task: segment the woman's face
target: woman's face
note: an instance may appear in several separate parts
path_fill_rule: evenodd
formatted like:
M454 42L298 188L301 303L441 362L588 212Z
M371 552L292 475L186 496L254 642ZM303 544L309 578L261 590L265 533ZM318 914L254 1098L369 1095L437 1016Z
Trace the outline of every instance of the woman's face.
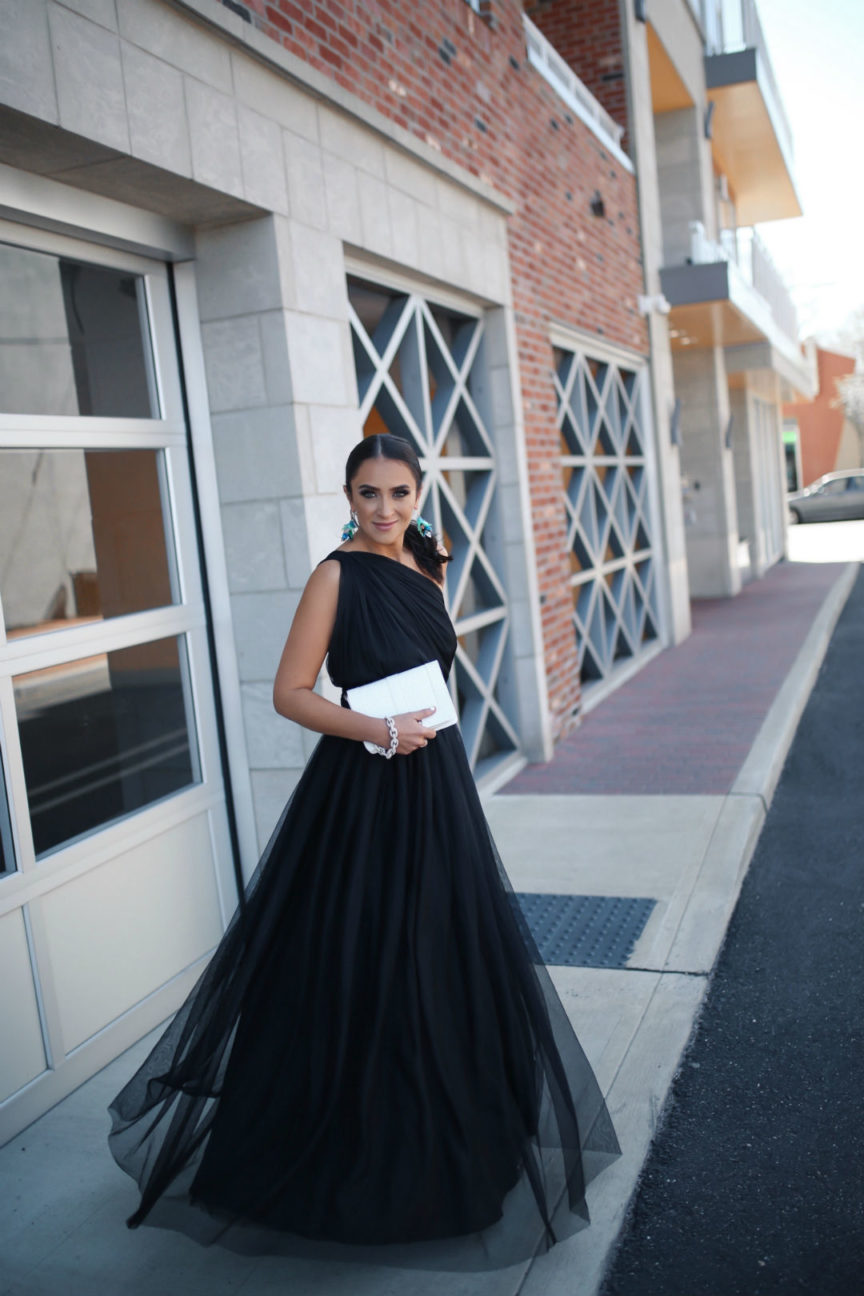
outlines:
M404 534L412 519L419 493L410 467L402 461L381 457L369 459L362 463L351 483L344 489L349 503L356 516L359 530L357 534L373 547L401 547Z

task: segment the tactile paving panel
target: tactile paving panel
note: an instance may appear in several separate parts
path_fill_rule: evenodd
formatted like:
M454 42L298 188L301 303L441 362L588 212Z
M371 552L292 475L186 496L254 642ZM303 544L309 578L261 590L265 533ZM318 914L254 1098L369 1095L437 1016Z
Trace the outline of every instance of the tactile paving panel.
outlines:
M623 968L655 905L655 899L516 893L515 898L521 908L544 963L552 965L612 968Z

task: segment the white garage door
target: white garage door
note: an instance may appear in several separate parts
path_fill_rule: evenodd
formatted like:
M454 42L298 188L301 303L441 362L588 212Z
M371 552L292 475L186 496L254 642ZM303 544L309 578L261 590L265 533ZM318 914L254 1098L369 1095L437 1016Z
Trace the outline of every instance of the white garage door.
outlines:
M235 900L191 489L186 432L166 266L13 224L0 224L0 860L0 1039L0 1142L172 1010L216 939Z

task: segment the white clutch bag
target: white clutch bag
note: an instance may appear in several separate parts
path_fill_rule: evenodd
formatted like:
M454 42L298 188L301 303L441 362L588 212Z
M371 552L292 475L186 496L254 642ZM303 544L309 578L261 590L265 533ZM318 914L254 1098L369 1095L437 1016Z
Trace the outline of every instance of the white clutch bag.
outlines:
M345 691L351 710L376 718L391 717L435 706L436 712L422 721L425 726L436 730L458 723L455 708L438 661L434 660L415 667ZM375 745L366 741L363 745L371 752L375 753Z

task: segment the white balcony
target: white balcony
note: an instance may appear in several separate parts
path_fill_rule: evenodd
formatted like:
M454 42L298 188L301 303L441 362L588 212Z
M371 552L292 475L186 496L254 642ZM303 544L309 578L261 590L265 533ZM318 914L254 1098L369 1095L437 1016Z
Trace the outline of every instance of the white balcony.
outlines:
M615 122L553 46L527 16L522 14L529 61L575 115L587 125L623 166L632 172L634 168L630 159L620 147L625 128Z
M727 176L735 191L739 218L744 225L802 215L794 180L792 136L771 63L766 42L754 0L744 0L722 7L722 23L715 0L701 0L701 7L715 20L704 23L706 45L705 68L707 95L714 112L712 147L719 170Z
M673 350L721 345L727 350L727 371L767 368L777 371L790 388L806 396L812 394L813 375L799 343L797 317L792 300L767 251L752 229L723 230L719 242L708 238L700 221L690 223L690 253L687 264L663 268L660 275L663 291L671 305L670 336Z

